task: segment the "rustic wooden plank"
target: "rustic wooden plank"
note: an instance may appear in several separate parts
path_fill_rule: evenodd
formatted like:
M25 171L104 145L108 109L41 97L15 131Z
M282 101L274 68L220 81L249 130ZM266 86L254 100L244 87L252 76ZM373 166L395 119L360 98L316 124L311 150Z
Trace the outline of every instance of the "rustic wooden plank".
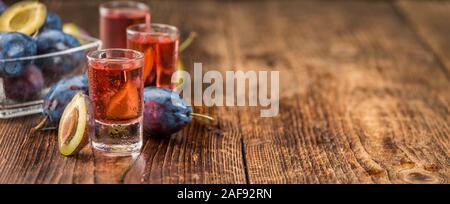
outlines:
M4 120L0 121L0 173L0 183L92 183L94 176L94 166L92 154L90 148L85 148L77 156L68 158L61 156L57 147L57 138L54 131L43 131L33 135L30 130L38 120L39 116L28 116L19 118Z
M401 14L405 16L406 20L411 24L421 38L435 53L438 59L442 61L447 77L450 78L450 44L449 40L450 30L450 23L448 20L450 17L450 1L409 1L399 0L396 5Z
M153 138L148 141L144 149L143 157L138 159L137 168L131 168L124 181L134 183L138 182L149 183L246 183L245 176L241 142L241 135L238 128L236 110L232 108L220 107L209 108L205 107L196 107L195 111L214 116L219 120L215 126L207 126L202 123L195 121L189 125L181 132L172 136L170 140ZM223 3L217 2L197 2L177 1L175 2L150 2L153 11L153 22L164 22L178 26L185 37L191 31L197 32L199 36L191 47L182 55L188 71L192 74L194 61L203 63L203 71L212 70L225 71L231 64L229 57L226 32L227 26L223 21L224 12L221 7ZM134 174L143 174L140 177Z
M233 58L239 70L280 70L280 115L275 118L259 118L259 109L243 109L240 113L240 123L244 138L244 147L250 183L437 183L448 182L450 174L449 169L449 108L450 96L448 90L449 82L434 55L421 43L414 32L398 15L390 3L382 1L370 2L348 1L305 2L284 1L280 2L257 2L230 3L230 30L233 42Z
M82 1L66 0L62 1L54 0L44 0L43 3L52 11L56 12L61 18L65 22L70 22L80 26L93 36L99 36L98 25L99 21L99 17L98 6L102 1Z

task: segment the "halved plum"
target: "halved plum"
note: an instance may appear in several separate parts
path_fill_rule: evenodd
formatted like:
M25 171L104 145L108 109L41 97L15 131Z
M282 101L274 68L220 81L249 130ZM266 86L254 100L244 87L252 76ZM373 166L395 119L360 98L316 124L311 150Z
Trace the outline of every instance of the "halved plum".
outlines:
M61 155L68 156L73 155L77 153L87 144L89 139L89 135L94 134L94 122L92 114L92 109L89 100L87 96L80 92L78 92L67 106L64 111L59 124L58 135L58 144Z
M37 1L22 1L12 5L4 11L0 19L0 32L19 32L28 35L35 33L45 22L47 14L47 10L45 5Z

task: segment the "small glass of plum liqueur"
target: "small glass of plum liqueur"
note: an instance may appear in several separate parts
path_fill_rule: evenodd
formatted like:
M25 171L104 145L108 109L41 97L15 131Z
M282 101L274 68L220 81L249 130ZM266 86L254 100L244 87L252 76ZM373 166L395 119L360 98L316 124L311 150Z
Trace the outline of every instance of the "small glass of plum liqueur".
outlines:
M176 72L177 68L179 41L179 30L174 26L163 24L152 23L150 26L146 24L138 24L128 27L127 32L127 48L143 52L145 56L144 75L145 86L154 86L162 88L176 89L176 83L172 83L172 75Z
M135 24L141 23L150 24L151 15L149 7L145 3L134 1L112 1L101 4L99 8L100 16L100 36L102 43L104 49L111 48L126 48L126 30L128 26Z
M89 52L87 56L88 60L89 95L93 108L95 123L95 134L90 137L93 148L104 152L119 155L132 155L139 152L142 145L143 135L143 77L144 55L138 51L127 49L106 49Z

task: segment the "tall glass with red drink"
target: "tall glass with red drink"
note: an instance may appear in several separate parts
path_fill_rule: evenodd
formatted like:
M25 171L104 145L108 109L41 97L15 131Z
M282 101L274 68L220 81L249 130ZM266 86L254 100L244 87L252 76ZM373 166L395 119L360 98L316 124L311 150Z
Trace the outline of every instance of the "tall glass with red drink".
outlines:
M91 138L92 144L94 148L111 153L138 153L142 145L143 98L143 53L134 50L124 49L106 49L90 52L88 55L88 62L89 96L92 102L94 111L95 127L95 133Z
M149 8L145 3L133 1L111 1L100 5L100 37L103 43L103 48L126 48L126 31L127 27L134 24L143 23L150 24L150 12Z
M143 52L145 56L144 77L145 85L174 89L176 84L171 82L172 75L177 69L179 38L179 30L174 26L162 24L152 24L149 26L146 24L138 24L128 27L127 32L127 48Z

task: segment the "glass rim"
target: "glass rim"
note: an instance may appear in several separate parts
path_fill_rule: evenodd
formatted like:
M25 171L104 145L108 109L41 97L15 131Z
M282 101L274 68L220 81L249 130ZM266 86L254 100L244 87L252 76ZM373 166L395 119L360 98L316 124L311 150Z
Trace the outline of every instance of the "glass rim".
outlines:
M131 9L136 9L144 11L150 11L150 6L147 4L143 2L139 1L130 1L120 0L116 0L114 1L110 1L102 3L99 5L100 13L102 13L102 11L107 11L116 9L125 6L130 8Z
M88 60L88 63L92 61L103 63L113 63L117 64L122 63L132 63L137 61L141 61L143 62L144 57L144 53L141 52L136 50L123 48L110 48L106 49L101 49L88 52L86 56ZM128 53L133 53L134 58L103 58L101 57L102 53L110 52L113 51L117 51L125 53L130 52Z
M141 31L137 29L144 27L146 27L149 25L146 23L141 23L139 24L135 24L128 26L126 30L127 34L132 35L141 34L139 35L154 36L171 36L176 35L174 36L179 37L180 33L178 28L175 26L167 24L157 23L150 23L150 27L153 28L153 27L162 28L166 28L172 32L165 32L149 30L150 31Z

